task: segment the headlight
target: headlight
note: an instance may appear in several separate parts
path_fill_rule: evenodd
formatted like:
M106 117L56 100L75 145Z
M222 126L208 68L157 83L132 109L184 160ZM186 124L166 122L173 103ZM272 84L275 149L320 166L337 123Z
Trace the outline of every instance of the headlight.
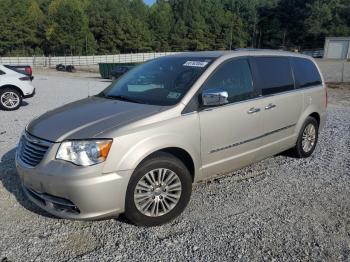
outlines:
M56 155L56 159L60 159L82 166L89 166L97 164L105 161L108 155L110 148L112 144L112 140L93 140L81 141L77 140L75 141L70 141L62 142L60 146Z

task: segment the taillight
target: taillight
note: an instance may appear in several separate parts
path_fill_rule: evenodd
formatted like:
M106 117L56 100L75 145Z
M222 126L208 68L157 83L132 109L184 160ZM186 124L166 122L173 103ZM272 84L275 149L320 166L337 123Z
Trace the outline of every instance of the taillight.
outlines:
M28 76L23 77L19 78L19 80L24 81L31 81L31 78Z
M26 74L31 75L32 75L32 68L30 67L26 67L25 70Z

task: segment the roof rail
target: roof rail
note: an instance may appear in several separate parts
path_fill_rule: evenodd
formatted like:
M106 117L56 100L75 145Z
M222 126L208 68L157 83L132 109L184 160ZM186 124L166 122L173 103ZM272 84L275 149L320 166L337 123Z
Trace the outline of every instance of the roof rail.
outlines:
M236 51L283 51L285 50L279 49L267 49L251 48L237 48L233 50Z

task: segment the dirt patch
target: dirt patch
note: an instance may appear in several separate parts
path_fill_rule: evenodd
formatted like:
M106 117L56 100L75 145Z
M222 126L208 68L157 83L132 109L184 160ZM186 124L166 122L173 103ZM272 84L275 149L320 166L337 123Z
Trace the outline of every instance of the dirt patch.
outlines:
M348 107L350 106L350 82L346 82L348 83L327 83L328 91L328 100L329 104Z

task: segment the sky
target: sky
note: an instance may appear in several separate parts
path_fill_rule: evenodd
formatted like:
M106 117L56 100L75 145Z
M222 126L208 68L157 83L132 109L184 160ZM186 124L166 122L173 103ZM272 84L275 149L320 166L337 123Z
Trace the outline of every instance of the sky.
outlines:
M148 5L152 5L156 0L144 0L144 2Z

